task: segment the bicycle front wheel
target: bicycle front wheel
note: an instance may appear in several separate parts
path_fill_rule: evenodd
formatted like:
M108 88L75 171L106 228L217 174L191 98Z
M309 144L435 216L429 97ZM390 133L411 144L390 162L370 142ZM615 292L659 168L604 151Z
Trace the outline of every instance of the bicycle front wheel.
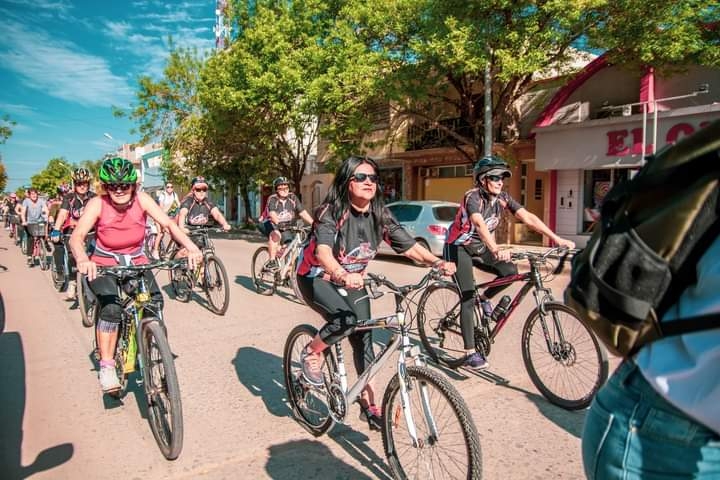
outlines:
M296 270L297 272L297 263L298 259L296 258L293 262L292 267L289 272L289 282L295 296L301 303L305 303L304 298L299 288L298 284L297 275Z
M89 287L86 277L79 272L78 271L76 278L78 305L81 316L83 326L88 327L92 327L96 322L98 314L98 309L97 300L92 293L88 291Z
M211 310L218 315L224 315L228 309L229 303L229 289L227 273L223 264L215 255L207 254L204 260L204 283L203 287Z
M172 354L163 328L159 320L155 318L146 318L143 323L141 341L141 351L143 363L143 374L145 391L148 405L148 417L151 429L162 454L169 460L174 460L180 455L183 445L183 420L179 386Z
M253 255L251 266L253 283L258 293L262 295L272 295L274 292L276 287L275 282L275 273L270 271L265 267L269 259L269 251L267 247L259 247Z
M480 479L482 474L481 448L477 431L467 406L457 390L439 373L424 366L408 366L403 379L407 393L407 403L403 402L400 379L397 374L390 380L383 399L383 443L387 459L395 478L402 479L428 478L441 479Z
M552 403L568 410L585 409L591 402L595 394L608 378L608 361L606 352L599 344L595 336L571 308L559 303L546 303L543 310L536 308L529 316L524 325L522 335L522 357L531 380L538 390Z
M50 251L46 244L46 239L39 239L39 266L42 271L48 270L50 266L50 261L49 259L50 255Z
M333 422L327 402L327 395L324 387L317 387L310 384L303 378L300 356L303 350L317 334L317 329L309 325L299 325L290 332L284 348L283 359L283 370L285 386L292 409L303 426L314 436L319 436L323 434L332 426ZM328 347L325 351L325 362L324 366L326 379L332 379L336 369L335 361Z
M421 341L426 351L436 363L443 363L449 366L454 367L463 361L465 357L465 352L460 321L460 296L456 286L452 283L446 282L438 282L428 287L422 295L418 305L418 327Z

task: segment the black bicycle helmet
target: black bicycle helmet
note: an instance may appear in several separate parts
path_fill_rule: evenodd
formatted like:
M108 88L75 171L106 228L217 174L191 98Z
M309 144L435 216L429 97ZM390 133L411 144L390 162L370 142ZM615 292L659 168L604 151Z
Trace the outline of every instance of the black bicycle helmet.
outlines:
M91 181L91 174L89 170L82 167L75 169L72 176L73 184L89 182Z
M102 183L136 183L138 177L136 169L129 160L117 157L115 157L104 161L99 170L99 177Z
M499 175L508 178L512 175L507 163L502 158L492 155L487 155L476 162L473 172L476 183L483 177L487 175Z
M273 189L275 189L276 190L278 186L283 185L290 185L290 181L286 178L288 177L280 176L273 180Z

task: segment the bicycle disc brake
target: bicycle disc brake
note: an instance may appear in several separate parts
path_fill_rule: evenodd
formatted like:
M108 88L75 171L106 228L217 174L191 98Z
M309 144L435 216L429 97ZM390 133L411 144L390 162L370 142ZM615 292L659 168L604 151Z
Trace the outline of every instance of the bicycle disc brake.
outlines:
M347 414L348 407L346 397L341 387L336 381L330 384L327 394L330 415L336 423L344 423L344 420Z

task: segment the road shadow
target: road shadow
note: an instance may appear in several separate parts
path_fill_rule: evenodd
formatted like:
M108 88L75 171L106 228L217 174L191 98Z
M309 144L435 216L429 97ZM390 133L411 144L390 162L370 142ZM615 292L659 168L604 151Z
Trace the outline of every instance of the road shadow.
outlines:
M285 291L286 287L278 287L272 295L282 298L291 302L296 303L300 305L304 305L304 302L297 298L292 291ZM235 283L252 292L257 293L253 279L250 277L242 275L235 275Z
M343 479L364 480L373 478L351 466L334 456L327 446L319 441L305 440L298 440L268 447L268 459L266 465L268 476L276 480L294 480L299 478Z
M185 302L178 300L175 293L175 289L169 284L167 284L160 288L170 300L178 301L180 303L186 303L195 302L207 310L214 315L218 315L211 310L210 304L203 291L197 287L193 288L189 299Z
M240 347L237 352L232 362L239 380L253 395L260 397L268 411L273 415L279 417L293 416L287 402L283 377L282 358L253 347Z
M26 466L21 465L22 456L23 422L26 399L26 379L24 352L21 336L16 332L8 332L0 336L0 363L3 367L0 372L0 426L0 465L2 469L2 478L9 480L25 479L37 473L49 470L69 461L74 453L74 446L70 443L64 443L43 450L30 465Z

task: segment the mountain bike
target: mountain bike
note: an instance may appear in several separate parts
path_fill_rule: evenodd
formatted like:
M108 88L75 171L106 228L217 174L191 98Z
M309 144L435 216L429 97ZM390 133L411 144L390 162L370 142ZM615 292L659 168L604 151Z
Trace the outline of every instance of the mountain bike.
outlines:
M397 286L381 275L367 274L365 284L371 298L379 298L383 292L381 288L394 294L395 313L357 322L356 330L376 328L391 331L391 337L380 353L353 385L349 387L341 342L324 351L324 384L321 388L310 384L303 375L300 358L301 353L317 333L317 329L309 325L299 325L290 332L284 348L283 361L284 382L294 414L303 426L314 436L320 436L328 430L334 422L343 423L348 415L349 406L360 399L361 393L371 380L397 351L397 374L392 377L385 390L382 403L382 436L385 454L395 478L452 478L479 479L481 475L481 453L477 430L467 406L459 393L442 374L426 366L419 347L411 344L409 336L412 319L406 320L405 313L413 298L412 293L424 288L432 281L440 278L439 270L432 269L415 285Z
M543 253L529 252L512 253L512 261L528 260L530 268L528 272L495 279L475 286L475 301L473 310L475 350L487 358L495 339L511 317L514 310L531 290L536 304L526 320L522 331L521 342L523 362L533 384L552 403L568 410L587 408L596 393L608 378L608 363L607 354L591 331L571 308L555 300L550 289L544 286L544 275L551 255L563 254L552 274L557 276L563 269L566 249L552 248ZM458 368L464 362L465 352L460 321L460 293L455 283L444 281L430 286L423 294L418 306L418 327L423 346L433 359L452 368ZM495 318L485 316L480 305L480 293L489 287L511 284L522 281L522 286L513 299L506 295L500 301L506 311Z
M209 232L224 232L219 228L204 226L186 226L190 231L189 235L202 250L203 261L192 273L186 269L176 269L170 270L170 284L176 299L182 302L188 302L191 298L193 289L198 285L204 292L208 301L208 306L211 311L219 315L225 315L229 305L229 285L226 270L222 262L216 255L213 243L209 236ZM164 255L171 259L175 258L180 249L176 242L173 242L169 249Z
M134 372L139 372L137 383L143 385L147 402L149 425L162 454L169 460L175 460L183 450L183 419L179 385L175 369L174 358L168 342L161 311L152 303L150 294L143 275L147 270L186 268L186 259L156 262L146 265L139 265L104 267L98 266L98 275L113 275L117 280L119 293L123 301L123 307L114 357L117 375L120 380L121 389L110 394L120 400L126 394L129 376ZM85 293L91 303L97 305L97 300L88 288ZM97 344L93 348L97 355Z
M37 263L43 271L48 269L50 265L50 250L47 244L47 223L43 222L39 222L37 223L30 223L26 224L27 233L28 233L29 250L24 251L31 251L31 261L30 266L34 266Z
M278 286L290 286L297 299L304 300L297 284L296 270L298 258L308 234L308 227L293 227L283 228L281 231L292 231L294 235L291 241L281 247L276 256L278 268L274 269L269 268L267 264L270 259L268 246L263 246L257 249L253 255L251 265L253 283L258 293L262 295L272 295L276 290Z

